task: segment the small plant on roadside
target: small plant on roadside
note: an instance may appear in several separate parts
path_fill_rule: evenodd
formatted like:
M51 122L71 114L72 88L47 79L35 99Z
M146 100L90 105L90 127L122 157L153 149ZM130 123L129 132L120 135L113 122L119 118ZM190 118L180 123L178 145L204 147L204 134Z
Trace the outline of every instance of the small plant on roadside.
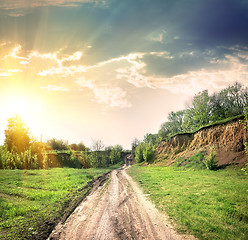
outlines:
M212 170L216 170L217 168L217 166L216 153L212 152L211 154L210 152L210 156L204 161L206 162L204 162L207 168L207 169Z

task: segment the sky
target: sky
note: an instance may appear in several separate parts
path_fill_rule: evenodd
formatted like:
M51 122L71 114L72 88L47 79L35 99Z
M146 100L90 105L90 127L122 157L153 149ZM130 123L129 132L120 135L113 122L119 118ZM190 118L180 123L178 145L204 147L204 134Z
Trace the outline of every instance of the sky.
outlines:
M145 133L157 133L161 124L167 120L168 113L186 108L195 94L206 89L211 93L221 90L237 81L248 87L248 0L243 0L0 0L0 142L4 142L4 132L9 117L19 113L29 127L33 136L44 140L52 138L67 140L71 143L83 142L86 146L91 147L92 141L101 139L107 145L121 144L124 148L129 149L134 138L142 140Z

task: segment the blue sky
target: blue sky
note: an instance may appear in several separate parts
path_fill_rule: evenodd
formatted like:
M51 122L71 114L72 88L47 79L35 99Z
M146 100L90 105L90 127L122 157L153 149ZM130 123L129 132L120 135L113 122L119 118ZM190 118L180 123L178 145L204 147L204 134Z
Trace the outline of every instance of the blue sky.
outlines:
M41 134L46 138L68 139L70 143L83 141L89 147L93 139L102 139L106 145L121 144L128 149L135 136L141 139L148 132L156 133L161 123L165 121L169 112L184 108L193 96L200 91L207 89L211 92L218 91L238 80L248 87L248 1L244 0L89 0L10 0L2 0L0 4L0 75L1 107L3 113L1 117L1 139L4 139L4 130L7 118L16 111L22 112L24 117L35 137ZM22 103L19 107L15 102Z

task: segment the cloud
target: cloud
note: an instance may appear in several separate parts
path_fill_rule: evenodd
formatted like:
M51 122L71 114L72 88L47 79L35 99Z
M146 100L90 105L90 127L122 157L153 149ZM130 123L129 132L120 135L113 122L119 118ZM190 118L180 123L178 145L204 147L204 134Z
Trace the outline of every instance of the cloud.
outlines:
M101 104L103 104L109 108L116 108L114 107L123 108L128 108L132 107L132 104L128 101L126 97L126 93L122 88L118 87L103 87L95 86L91 81L83 79L81 79L76 81L76 82L80 87L85 88L91 89L94 95L94 99L93 100Z
M45 86L40 87L40 88L49 92L56 91L64 92L68 92L69 90L70 89L63 87L65 86L59 85L49 85L47 86L43 87Z
M95 101L99 103L107 105L109 107L130 108L129 107L133 106L128 102L126 98L126 92L121 89L122 88L116 87L114 88L93 88L93 92L95 97Z
M136 87L145 87L155 89L165 89L176 94L180 94L180 93L192 95L197 92L207 89L213 90L220 89L236 81L242 82L245 86L248 86L248 55L247 51L242 51L238 49L232 49L236 51L236 55L226 55L224 59L218 59L217 62L215 61L211 64L218 64L218 69L216 66L201 68L191 71L186 71L182 74L175 74L169 77L164 76L166 75L152 74L146 71L148 65L140 59L136 62L134 61L132 66L125 68L117 70L117 78L128 81L128 82ZM142 56L150 55L149 53Z
M1 0L0 4L0 8L7 10L20 9L27 8L31 8L43 6L70 6L75 7L82 3L104 3L104 1L102 0L41 0L10 0L12 1L6 0Z
M12 1L6 0L1 0L0 5L0 9L2 9L6 11L7 15L15 17L23 16L27 14L31 9L39 7L55 6L62 7L77 7L81 4L86 3L92 3L96 5L94 6L104 6L106 5L105 0L10 0Z
M180 54L174 55L167 51L135 52L118 57L109 59L92 65L84 65L80 64L84 53L78 51L69 55L66 55L59 52L42 54L37 51L31 51L24 57L20 46L17 46L4 56L2 56L2 63L0 71L0 77L7 78L13 74L22 74L26 71L32 71L34 76L38 76L42 83L40 88L49 92L58 91L64 92L72 90L80 93L79 89L88 89L93 95L92 100L111 108L117 107L122 108L127 108L133 106L128 100L133 93L131 89L140 88L161 89L169 91L175 94L185 94L192 95L205 89L215 91L233 83L235 81L239 81L248 87L248 52L246 48L234 47L230 50L230 54L226 54L221 58L217 58L215 54L211 51L202 54L206 57L205 63L207 63L190 70L181 65L177 64L178 68L181 68L181 73L166 74L166 68L162 71L152 71L150 66L156 66L161 65L163 68L164 63L172 61L178 61L181 59L186 59L190 62L192 58L202 58L198 51L186 51ZM7 68L3 66L12 66Z

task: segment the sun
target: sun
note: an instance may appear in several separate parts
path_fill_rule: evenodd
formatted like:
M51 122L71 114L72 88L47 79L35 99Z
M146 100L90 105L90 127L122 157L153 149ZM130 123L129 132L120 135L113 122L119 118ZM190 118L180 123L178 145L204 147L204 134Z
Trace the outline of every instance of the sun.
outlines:
M27 125L32 133L34 133L34 135L41 135L39 127L40 123L42 120L41 116L42 116L43 107L43 102L38 98L33 95L30 95L26 93L24 94L16 93L8 96L5 100L5 104L3 114L6 120L11 117L15 116L16 115L20 116Z

